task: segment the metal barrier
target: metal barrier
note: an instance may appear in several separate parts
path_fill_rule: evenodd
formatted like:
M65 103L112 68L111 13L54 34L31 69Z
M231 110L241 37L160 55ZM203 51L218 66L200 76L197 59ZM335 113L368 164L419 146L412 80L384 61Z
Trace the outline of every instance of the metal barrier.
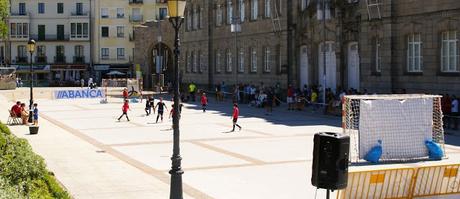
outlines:
M350 172L348 176L348 185L346 189L339 190L337 194L337 199L353 199L357 198L366 199L389 198L397 199L407 198L435 196L453 194L460 194L460 173L458 172L460 168L460 164L455 164L451 165L446 165L411 168L404 168L380 170L368 171Z

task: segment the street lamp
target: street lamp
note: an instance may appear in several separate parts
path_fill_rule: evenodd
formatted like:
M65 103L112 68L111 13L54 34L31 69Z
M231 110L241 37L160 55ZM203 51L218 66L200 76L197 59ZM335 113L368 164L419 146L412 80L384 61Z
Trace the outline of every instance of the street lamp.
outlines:
M31 123L32 123L32 117L33 111L32 113L33 101L33 66L32 57L36 47L36 42L32 39L28 41L27 48L30 54L30 72L29 76L30 82L30 98L29 111L29 115L28 122Z
M174 101L173 130L173 154L171 158L172 162L172 166L169 172L171 176L170 193L170 199L183 199L182 182L182 174L184 173L181 167L180 145L180 137L179 122L180 114L179 109L180 105L179 98L179 66L178 64L180 52L179 48L180 46L179 32L180 28L184 21L184 13L186 4L186 0L169 0L168 3L169 20L173 27L175 31L174 56Z

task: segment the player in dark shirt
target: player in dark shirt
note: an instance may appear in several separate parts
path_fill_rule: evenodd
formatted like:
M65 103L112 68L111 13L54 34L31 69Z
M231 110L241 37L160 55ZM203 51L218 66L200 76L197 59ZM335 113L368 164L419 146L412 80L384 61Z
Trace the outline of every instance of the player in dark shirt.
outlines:
M168 110L167 109L167 108L165 104L162 100L164 99L160 98L160 100L156 105L154 109L154 110L158 110L158 112L156 113L158 113L156 121L157 124L158 122L158 120L161 116L161 120L163 123L163 117L164 109Z

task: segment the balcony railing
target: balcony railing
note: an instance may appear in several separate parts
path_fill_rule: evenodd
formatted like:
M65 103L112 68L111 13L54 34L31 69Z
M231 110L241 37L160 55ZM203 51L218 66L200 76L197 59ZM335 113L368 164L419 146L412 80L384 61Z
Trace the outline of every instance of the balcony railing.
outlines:
M130 15L129 19L131 23L132 22L142 22L143 20L143 16L141 15Z
M47 63L47 57L45 56L36 56L35 58L35 62L38 63Z
M129 4L143 4L143 0L129 0Z
M85 57L83 56L74 56L73 59L73 63L80 64L86 63L85 62Z
M73 12L71 12L71 16L89 16L89 12L77 11Z
M62 35L31 35L31 38L35 40L36 41L68 41L70 39L70 35L68 34L64 34Z
M29 13L27 12L12 12L11 11L10 16L29 16Z
M101 60L109 60L109 56L101 56Z
M66 57L64 56L55 56L54 59L54 63L66 63Z
M16 63L28 63L28 57L23 57L17 56L16 59Z

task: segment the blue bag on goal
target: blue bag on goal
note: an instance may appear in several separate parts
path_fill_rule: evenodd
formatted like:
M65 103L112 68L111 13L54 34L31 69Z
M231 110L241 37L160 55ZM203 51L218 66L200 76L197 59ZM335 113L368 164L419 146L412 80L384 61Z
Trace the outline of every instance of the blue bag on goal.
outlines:
M429 154L429 158L433 160L441 160L443 156L443 152L440 146L436 143L431 140L427 140L426 139L425 144L428 150Z
M372 147L370 151L368 152L364 158L365 160L370 162L373 163L378 163L380 158L382 154L383 149L382 148L382 141L380 140L378 140L378 144L376 146Z

